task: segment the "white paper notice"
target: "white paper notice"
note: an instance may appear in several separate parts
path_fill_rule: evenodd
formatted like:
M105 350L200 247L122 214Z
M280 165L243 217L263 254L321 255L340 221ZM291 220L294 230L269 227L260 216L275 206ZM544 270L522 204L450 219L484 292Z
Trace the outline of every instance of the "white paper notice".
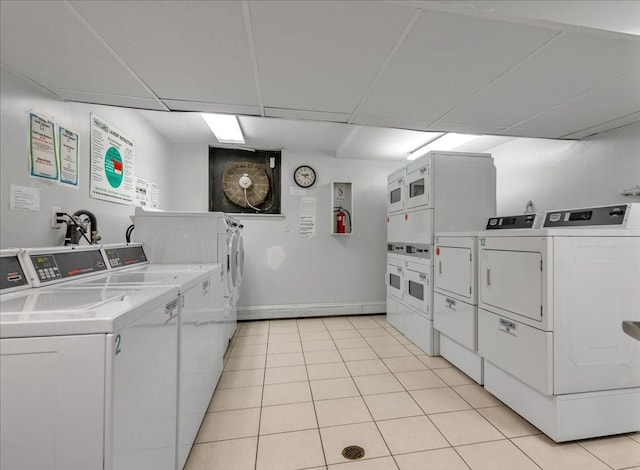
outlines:
M90 196L94 198L122 204L132 205L134 198L134 156L133 141L125 136L118 130L92 113L91 118L91 133L90 156L91 165L90 178Z
M31 176L57 180L59 175L58 172L58 163L55 150L55 144L54 123L44 118L30 112L29 135L29 156L30 174Z
M159 200L159 188L158 184L154 183L151 183L151 207L154 208L158 208Z
M60 173L60 182L67 185L78 187L79 163L79 138L78 134L63 128L59 126L59 137Z
M143 178L135 177L135 193L134 204L135 206L146 207L150 206L151 196L151 183Z
M28 187L10 184L10 208L14 210L21 210L40 211L40 193L38 188L34 187Z
M315 235L316 221L316 198L312 197L300 197L300 209L299 232L301 238L310 238Z

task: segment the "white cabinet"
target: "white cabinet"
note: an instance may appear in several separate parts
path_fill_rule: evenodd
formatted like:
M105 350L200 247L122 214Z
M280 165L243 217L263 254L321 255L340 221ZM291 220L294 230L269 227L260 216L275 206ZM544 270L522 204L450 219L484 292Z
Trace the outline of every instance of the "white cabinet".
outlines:
M0 451L0 469L70 469L103 470L103 449L105 418L104 402L105 398L105 335L81 335L10 339L0 339L0 427L2 431Z

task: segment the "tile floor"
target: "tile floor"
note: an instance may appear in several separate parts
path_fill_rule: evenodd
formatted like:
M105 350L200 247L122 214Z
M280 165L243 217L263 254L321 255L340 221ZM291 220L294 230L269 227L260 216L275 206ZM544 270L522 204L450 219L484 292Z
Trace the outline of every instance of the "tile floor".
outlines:
M561 444L555 444L444 359L425 355L380 316L359 316L251 322L241 323L231 345L224 371L186 465L186 470L482 470L572 470L640 469L640 433ZM363 447L366 453L362 460L348 461L341 456L342 448L354 444Z

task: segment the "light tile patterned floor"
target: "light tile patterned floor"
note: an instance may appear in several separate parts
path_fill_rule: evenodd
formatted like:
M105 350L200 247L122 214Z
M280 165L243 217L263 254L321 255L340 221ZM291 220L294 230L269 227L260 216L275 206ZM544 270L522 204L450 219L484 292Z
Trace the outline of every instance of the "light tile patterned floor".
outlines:
M443 358L426 356L380 316L360 316L262 321L241 323L230 349L223 374L184 470L525 470L532 469L555 470L640 470L640 433L559 444L554 443ZM366 453L362 460L348 461L341 456L341 449L352 444L363 446Z

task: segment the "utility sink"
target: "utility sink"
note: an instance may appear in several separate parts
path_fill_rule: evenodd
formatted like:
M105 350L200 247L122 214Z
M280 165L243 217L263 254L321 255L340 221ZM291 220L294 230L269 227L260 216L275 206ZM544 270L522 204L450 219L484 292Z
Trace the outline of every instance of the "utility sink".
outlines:
M640 342L640 321L623 321L622 324L623 331L630 336Z

